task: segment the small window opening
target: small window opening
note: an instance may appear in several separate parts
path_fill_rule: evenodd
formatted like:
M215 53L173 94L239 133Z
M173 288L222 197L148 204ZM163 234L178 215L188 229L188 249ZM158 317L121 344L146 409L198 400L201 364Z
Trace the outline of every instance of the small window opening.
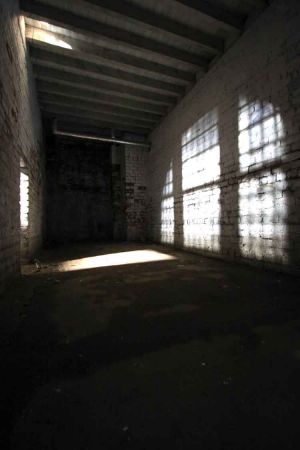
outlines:
M23 160L21 160L20 169L20 222L21 230L25 231L28 229L29 221L29 177L28 172L24 164Z

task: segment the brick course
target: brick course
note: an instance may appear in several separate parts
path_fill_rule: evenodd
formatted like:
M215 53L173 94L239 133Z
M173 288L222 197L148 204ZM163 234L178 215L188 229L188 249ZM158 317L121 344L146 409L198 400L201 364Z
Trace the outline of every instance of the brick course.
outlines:
M146 169L147 159L147 151L145 148L126 145L124 146L125 156L125 195L126 213L127 239L130 241L142 241L146 240L147 226L147 173Z
M20 265L20 208L19 204L20 188L20 158L22 158L27 168L30 180L29 195L30 210L29 215L29 226L26 232L27 241L23 243L23 257L27 259L32 257L39 248L42 238L42 228L43 168L42 137L40 115L36 99L36 94L26 47L24 24L23 18L19 14L18 1L0 1L0 27L1 31L0 48L0 190L0 287L8 279L18 274Z
M290 270L299 270L300 262L300 90L300 3L295 0L275 0L228 51L213 66L152 134L152 148L149 159L149 191L151 210L149 233L153 240L214 256L243 261L253 262ZM169 171L172 171L172 183L170 188Z
M47 146L47 161L46 165L47 187L47 240L49 244L77 241L92 240L99 241L113 238L113 209L111 192L112 188L112 174L110 156L110 146L105 143L57 137L52 144Z

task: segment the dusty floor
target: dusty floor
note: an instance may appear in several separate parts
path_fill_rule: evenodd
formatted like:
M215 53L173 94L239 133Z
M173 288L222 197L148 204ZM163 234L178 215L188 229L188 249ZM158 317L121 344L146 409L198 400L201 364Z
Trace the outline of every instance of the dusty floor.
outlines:
M1 302L1 370L5 376L2 382L2 449L33 450L48 450L173 449L238 450L279 449L300 449L300 309L299 282L293 277L242 266L234 265L156 246L146 247L152 251L173 255L174 259L134 264L132 256L129 264L118 255L125 265L105 266L111 258L82 260L102 263L102 267L68 271L73 265L60 265L62 261L113 253L136 251L144 250L145 246L109 245L96 244L49 251L42 256L42 268L26 267L21 281L12 288ZM57 271L65 266L65 272Z

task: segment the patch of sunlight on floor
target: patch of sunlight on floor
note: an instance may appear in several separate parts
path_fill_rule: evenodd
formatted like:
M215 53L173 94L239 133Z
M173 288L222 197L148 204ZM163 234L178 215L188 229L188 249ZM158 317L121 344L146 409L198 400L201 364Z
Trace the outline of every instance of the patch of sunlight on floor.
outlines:
M58 265L58 270L62 272L81 270L97 268L123 265L143 263L170 260L175 260L177 257L167 254L163 253L153 250L136 250L132 251L116 253L83 258L66 261Z

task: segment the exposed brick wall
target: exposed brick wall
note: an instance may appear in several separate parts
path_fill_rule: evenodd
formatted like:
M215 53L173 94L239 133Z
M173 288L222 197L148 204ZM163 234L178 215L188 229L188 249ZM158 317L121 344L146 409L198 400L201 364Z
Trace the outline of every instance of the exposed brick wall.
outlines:
M90 240L113 240L145 241L147 232L147 187L146 171L147 151L142 147L135 147L127 145L110 145L66 138L60 138L47 146L47 161L46 165L47 185L47 240L48 244L71 241Z
M152 134L152 148L149 159L149 174L151 209L150 236L156 241L225 258L261 263L290 270L298 270L300 265L300 57L300 2L296 0L275 0L257 20L195 86Z
M19 273L20 259L20 208L19 204L20 192L20 158L22 158L27 168L29 176L29 224L26 234L27 241L23 246L23 257L30 258L38 250L42 239L42 209L43 187L43 167L42 140L40 116L36 98L35 88L27 53L26 47L23 18L19 15L18 2L13 0L0 2L0 27L1 31L0 48L0 186L0 287L9 278Z
M113 238L113 213L111 176L110 145L88 141L65 138L57 138L53 144L47 150L46 174L47 178L47 241L51 244L71 241L92 240L105 240Z
M119 241L123 241L127 239L126 207L125 190L125 153L123 145L112 145L111 149L112 193L113 217L113 239Z
M146 148L141 147L125 145L125 193L126 211L127 239L130 241L143 241L146 239L147 229L147 216L148 212L147 207L147 178L146 167L148 154Z

